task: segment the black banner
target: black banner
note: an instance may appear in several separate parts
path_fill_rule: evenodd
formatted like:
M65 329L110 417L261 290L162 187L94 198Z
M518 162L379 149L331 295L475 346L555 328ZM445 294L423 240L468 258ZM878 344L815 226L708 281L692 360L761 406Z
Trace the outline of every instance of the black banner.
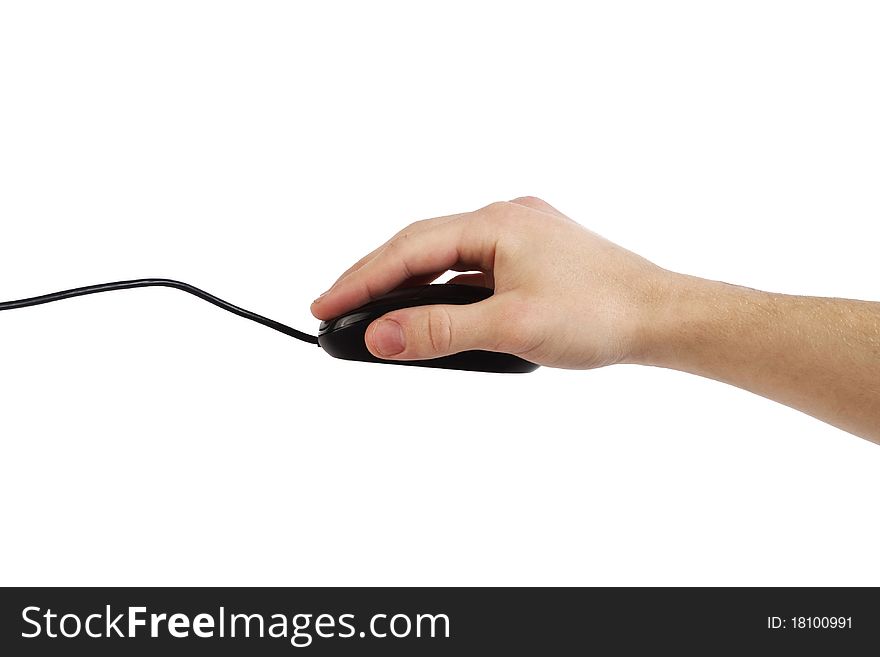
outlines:
M56 588L7 588L0 591L0 655L123 654L371 655L560 654L596 650L642 655L646 648L667 654L708 654L732 651L844 655L880 645L880 596L877 589L633 588Z

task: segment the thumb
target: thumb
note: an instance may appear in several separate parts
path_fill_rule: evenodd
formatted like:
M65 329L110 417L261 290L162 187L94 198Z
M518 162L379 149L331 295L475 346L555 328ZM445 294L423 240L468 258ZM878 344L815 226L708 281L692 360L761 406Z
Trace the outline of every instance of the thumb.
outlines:
M474 304L458 305L432 305L402 309L391 312L376 320L368 327L365 336L366 345L374 356L385 359L414 360L429 359L475 349L492 350L500 341L498 336L500 324L497 320L496 300L492 298Z

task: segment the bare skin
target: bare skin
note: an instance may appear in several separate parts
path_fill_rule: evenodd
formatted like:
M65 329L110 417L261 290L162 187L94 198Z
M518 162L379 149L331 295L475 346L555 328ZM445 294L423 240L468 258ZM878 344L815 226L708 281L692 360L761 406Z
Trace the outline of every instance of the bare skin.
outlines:
M474 212L426 220L410 225L351 267L311 307L318 319L331 319L397 287L429 283L447 271L469 272L450 281L492 287L496 293L484 302L462 306L438 305L396 310L373 322L366 332L367 347L374 355L387 359L423 359L474 349L508 352L549 367L588 369L620 363L632 363L676 369L729 383L798 409L849 432L880 444L880 303L840 299L789 296L754 290L675 273L661 268L583 228L542 200L529 197L493 204Z

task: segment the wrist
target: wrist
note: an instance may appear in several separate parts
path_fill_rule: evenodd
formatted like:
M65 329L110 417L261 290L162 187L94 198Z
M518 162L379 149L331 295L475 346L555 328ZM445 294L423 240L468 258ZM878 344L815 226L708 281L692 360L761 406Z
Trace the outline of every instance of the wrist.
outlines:
M698 372L723 349L723 341L748 328L752 317L761 316L756 310L767 303L769 295L759 291L701 278L666 271L664 283L658 287L658 296L645 313L640 328L639 347L629 362L692 372Z

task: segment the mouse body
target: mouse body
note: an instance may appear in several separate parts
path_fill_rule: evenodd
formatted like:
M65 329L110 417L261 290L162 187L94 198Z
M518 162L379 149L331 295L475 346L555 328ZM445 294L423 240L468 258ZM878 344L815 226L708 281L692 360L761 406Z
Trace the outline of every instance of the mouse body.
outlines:
M397 289L341 316L321 323L319 328L318 343L327 353L336 358L368 362L474 371L508 373L525 373L534 371L539 366L512 354L477 350L467 351L447 356L423 360L389 360L378 358L369 352L365 343L365 331L372 321L393 310L423 305L448 304L463 305L485 300L493 294L493 290L484 287L453 284L435 284Z

